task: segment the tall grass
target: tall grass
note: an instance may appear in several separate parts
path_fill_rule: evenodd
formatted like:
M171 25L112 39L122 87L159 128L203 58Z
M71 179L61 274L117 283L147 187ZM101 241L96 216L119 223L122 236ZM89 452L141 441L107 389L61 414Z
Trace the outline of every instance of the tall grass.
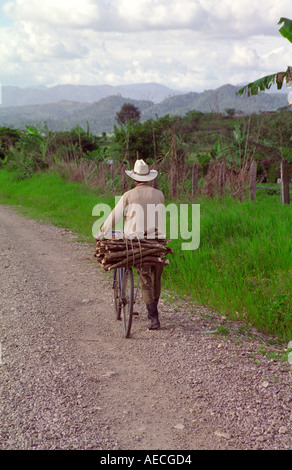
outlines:
M0 203L21 206L22 212L26 215L49 222L61 227L65 227L81 235L82 239L87 240L93 240L91 232L91 228L94 221L92 214L92 208L99 202L104 202L105 196L111 205L114 198L110 196L98 195L92 190L86 187L81 183L65 181L57 172L42 172L34 175L30 178L23 180L17 180L12 173L4 170L0 170Z
M210 199L201 201L201 241L199 249L192 251L180 251L180 240L173 240L174 254L172 258L172 269L167 272L167 283L199 300L202 304L208 304L218 311L223 312L235 319L243 319L262 330L273 333L287 339L292 337L292 296L291 292L292 256L291 230L292 226L291 207L282 205L278 197L266 196L258 199L256 203L246 200L241 203L230 198L219 200Z
M291 265L292 255L291 230L292 226L291 207L282 205L278 195L267 195L260 193L255 202L247 200L240 202L227 197L222 199L199 199L193 202L200 204L201 222L200 247L193 251L181 251L182 239L170 240L175 253L170 257L170 265L164 270L164 285L178 293L190 295L198 303L209 306L233 319L241 319L261 330L273 334L286 341L292 339L292 322ZM114 194L100 194L79 184L66 181L57 174L52 172L38 174L26 180L17 181L11 173L0 169L0 203L21 206L27 215L67 228L81 235L82 239L94 242L92 235L92 226L95 220L91 213L93 208L99 201L114 206Z

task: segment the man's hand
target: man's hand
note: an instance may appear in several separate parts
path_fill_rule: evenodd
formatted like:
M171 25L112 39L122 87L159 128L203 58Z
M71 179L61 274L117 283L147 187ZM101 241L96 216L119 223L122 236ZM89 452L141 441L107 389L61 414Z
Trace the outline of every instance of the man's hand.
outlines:
M98 232L95 236L94 234L94 237L96 241L100 240L103 236L103 233L102 232Z

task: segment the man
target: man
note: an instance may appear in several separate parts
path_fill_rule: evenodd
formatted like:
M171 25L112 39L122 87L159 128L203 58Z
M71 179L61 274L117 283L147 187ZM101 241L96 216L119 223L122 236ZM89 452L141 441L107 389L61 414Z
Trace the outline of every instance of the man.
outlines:
M134 236L143 237L146 232L146 238L154 238L156 233L156 238L165 238L165 219L164 194L159 190L154 188L150 182L156 178L158 173L156 170L150 170L147 164L142 160L137 160L133 170L125 172L127 175L135 181L135 188L124 193L118 203L104 223L100 231L95 237L98 240L108 233L124 218L124 234L128 237ZM161 291L161 279L163 267L159 265L143 267L137 270L141 280L143 299L146 305L150 322L147 328L151 330L160 328L158 308L158 303Z

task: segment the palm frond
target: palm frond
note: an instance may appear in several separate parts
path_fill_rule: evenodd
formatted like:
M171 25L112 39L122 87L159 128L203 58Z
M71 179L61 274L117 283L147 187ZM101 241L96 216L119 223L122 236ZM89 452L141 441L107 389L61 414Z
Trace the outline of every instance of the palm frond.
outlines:
M292 83L292 67L288 66L286 72L278 72L274 74L265 76L257 80L246 85L238 90L236 94L242 95L246 93L248 97L249 96L257 95L259 91L264 91L269 89L274 84L276 84L279 91L282 87L285 80L288 85ZM283 17L279 20L278 24L283 24L279 30L283 37L287 38L292 43L292 20Z

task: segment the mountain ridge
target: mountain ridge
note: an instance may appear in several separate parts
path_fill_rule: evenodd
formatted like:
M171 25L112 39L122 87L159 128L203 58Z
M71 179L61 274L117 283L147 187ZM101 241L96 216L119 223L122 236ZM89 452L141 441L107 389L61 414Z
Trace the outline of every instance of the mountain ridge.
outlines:
M98 134L103 132L112 133L116 122L114 117L124 103L130 102L140 109L142 122L152 118L161 117L167 114L171 116L178 115L183 115L190 111L194 110L205 113L225 113L227 109L232 109L238 114L248 114L273 111L286 107L288 103L286 94L280 93L266 93L262 92L249 98L240 96L236 94L239 88L233 85L227 84L213 90L205 90L204 92L170 93L159 102L148 99L136 99L118 94L105 97L93 102L78 101L79 96L76 92L73 99L68 99L63 95L61 100L55 102L22 106L0 107L0 126L10 126L23 128L27 125L42 125L46 122L50 130L70 130L77 125L86 129L88 123L93 133ZM135 93L144 90L141 84L136 86ZM129 85L125 92L130 91L133 97L133 86ZM172 89L162 86L165 95ZM158 84L157 90L161 93L162 89ZM155 84L152 84L153 93ZM71 90L76 88L66 88Z
M58 85L51 87L30 87L22 88L15 86L2 86L2 107L8 107L57 103L62 100L74 100L80 102L92 103L104 98L111 96L120 95L129 98L140 100L150 100L157 103L174 94L180 94L184 93L154 82L129 85L120 85L116 86L108 85Z

